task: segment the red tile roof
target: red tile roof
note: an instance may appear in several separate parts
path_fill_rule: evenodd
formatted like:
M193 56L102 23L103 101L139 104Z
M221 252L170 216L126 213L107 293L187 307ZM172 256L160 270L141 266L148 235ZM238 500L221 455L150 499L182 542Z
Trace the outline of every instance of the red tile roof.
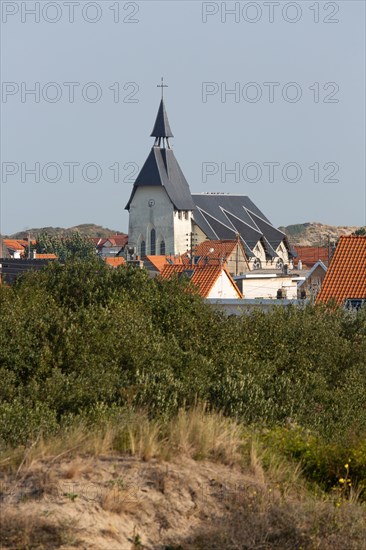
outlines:
M224 258L224 259L232 254L234 250L238 240L207 240L200 243L195 249L195 256L206 256L214 258Z
M327 267L328 265L328 247L304 246L293 246L298 255L294 262L301 260L304 265L311 267L320 259Z
M99 237L92 237L90 238L97 247L102 247L108 240L112 245L113 246L120 246L122 247L126 245L128 241L128 235L126 234L120 234L116 235L111 235L108 237L101 238Z
M165 266L170 264L172 263L175 265L182 265L183 261L181 256L175 256L155 255L150 255L146 256L146 258L160 273L164 268Z
M338 304L343 304L346 299L366 299L366 236L341 236L328 270L317 298L316 302L326 302L334 298Z
M105 263L113 267L117 267L126 263L125 259L122 257L105 257L104 259Z
M245 252L240 241L234 239L229 240L207 240L202 242L195 247L194 254L195 257L200 257L198 264L201 265L208 263L211 265L219 265L228 260L229 257L233 254L238 243L242 250L242 255L246 258ZM183 259L187 258L187 254L185 254Z
M22 245L23 246L28 246L29 243L28 240L22 239L17 239L18 243ZM36 240L34 239L30 239L31 244L36 244Z
M24 247L28 247L29 243L27 240L21 239L3 239L3 242L6 247L11 250L18 250L22 252L24 252ZM36 242L35 240L31 239L31 244L35 244Z
M3 242L6 247L12 250L17 250L24 251L24 247L20 242L19 240L11 239L4 239Z
M201 265L203 266L196 265L192 266L180 265L171 265L167 264L164 268L161 274L162 279L170 279L175 275L192 270L193 273L190 279L194 285L198 288L199 292L202 297L207 297L223 270L228 277L238 295L238 298L242 298L242 295L231 276L227 271L226 268L219 265Z

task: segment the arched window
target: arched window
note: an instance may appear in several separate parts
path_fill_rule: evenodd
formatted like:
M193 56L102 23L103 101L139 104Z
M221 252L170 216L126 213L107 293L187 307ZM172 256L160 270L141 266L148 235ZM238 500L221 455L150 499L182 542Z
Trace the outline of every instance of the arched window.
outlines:
M152 230L151 228L150 239L150 254L152 255L156 255L156 232L154 228Z
M254 270L261 269L261 262L259 258L255 258L255 260L253 262L253 268Z
M160 243L160 255L165 255L166 253L165 242L163 239Z
M140 249L140 257L143 258L146 256L146 244L144 240L142 242L141 240Z

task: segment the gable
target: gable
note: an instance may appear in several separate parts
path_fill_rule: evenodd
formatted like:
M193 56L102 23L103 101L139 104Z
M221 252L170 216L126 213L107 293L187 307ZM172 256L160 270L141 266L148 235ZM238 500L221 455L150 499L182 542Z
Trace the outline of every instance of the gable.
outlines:
M189 186L179 165L172 149L167 149L154 146L151 150L147 159L138 175L134 184L130 198L125 209L129 209L132 200L137 189L141 187L159 186L165 189L176 210L181 210L192 211L195 207L190 192Z

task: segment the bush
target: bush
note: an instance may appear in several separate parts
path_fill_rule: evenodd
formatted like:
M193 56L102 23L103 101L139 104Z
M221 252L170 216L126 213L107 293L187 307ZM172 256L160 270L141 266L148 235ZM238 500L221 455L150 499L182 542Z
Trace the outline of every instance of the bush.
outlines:
M358 492L362 498L366 498L366 433L353 444L344 445L338 442L328 442L304 429L297 426L290 428L279 427L263 433L262 440L268 451L268 457L278 453L301 463L302 472L309 481L314 482L324 490L337 489L343 496L348 496L351 490Z
M146 271L124 266L113 270L96 258L88 260L73 259L64 265L54 262L41 271L23 275L12 288L0 286L0 440L5 444L25 444L41 431L53 433L61 426L78 418L90 419L95 409L106 412L121 407L145 407L151 417L171 417L181 406L188 407L198 399L207 402L208 406L253 426L269 427L297 425L309 431L323 443L326 460L317 453L307 454L302 442L303 434L280 432L279 438L285 452L304 463L311 478L327 487L333 484L342 465L351 459L351 472L362 484L362 454L366 423L366 312L351 314L340 309L321 306L275 308L270 312L228 318L216 312L201 299L187 281L150 279Z

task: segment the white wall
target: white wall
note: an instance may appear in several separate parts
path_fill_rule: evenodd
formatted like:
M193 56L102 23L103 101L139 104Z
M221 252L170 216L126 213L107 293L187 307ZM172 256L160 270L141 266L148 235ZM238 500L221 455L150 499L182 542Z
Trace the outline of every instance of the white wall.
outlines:
M174 245L173 223L174 210L173 206L164 188L159 186L138 187L130 204L129 221L129 246L139 246L142 238L144 238L146 245L146 252L150 255L150 231L153 226L156 230L157 244L159 239L163 238L165 242L166 255L175 254ZM155 202L154 206L149 207L149 202L152 198ZM157 248L156 254L161 253Z
M184 211L180 213L176 211L174 214L174 244L175 254L183 254L190 250L190 239L189 235L192 231L192 212L189 210L187 215L188 219L186 219ZM179 214L182 214L180 219ZM193 247L195 243L193 240Z
M228 298L226 299L233 298L239 298L238 294L225 271L222 271L219 277L214 285L211 290L207 298L219 298L223 299Z
M297 281L290 278L282 277L274 277L272 278L257 278L259 279L250 278L242 280L243 286L242 286L244 298L250 299L259 298L267 298L276 299L278 289L282 288L287 291L286 295L287 299L297 299Z
M174 211L174 207L167 194L164 188L160 186L147 186L137 188L137 189L130 205L129 222L129 246L136 246L139 254L139 247L142 240L145 240L146 246L146 253L150 255L150 232L153 227L156 231L156 254L160 255L160 250L159 246L162 239L165 241L165 251L166 255L184 254L189 248L188 234L192 232L192 212L188 211L187 220L183 211L180 218L178 211ZM154 206L148 206L151 200L155 201Z

